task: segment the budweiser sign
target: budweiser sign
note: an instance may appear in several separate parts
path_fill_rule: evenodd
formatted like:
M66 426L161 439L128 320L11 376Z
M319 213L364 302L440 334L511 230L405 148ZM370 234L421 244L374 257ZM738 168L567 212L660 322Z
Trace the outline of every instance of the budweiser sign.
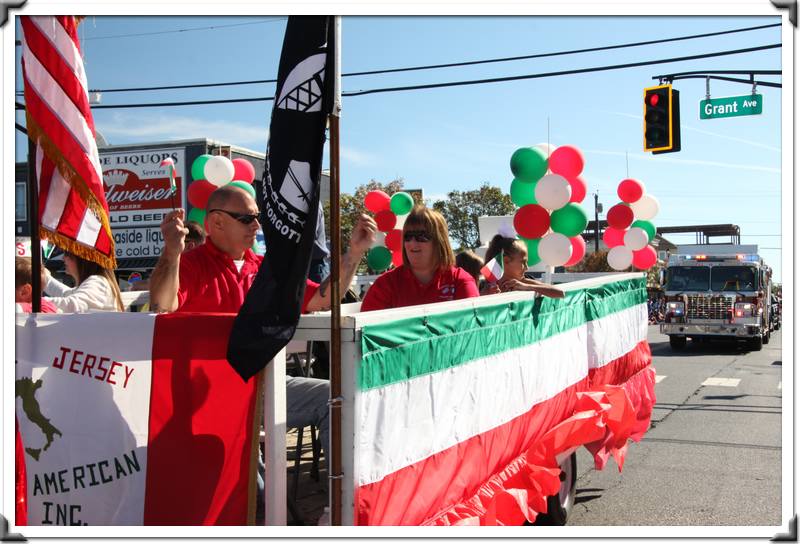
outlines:
M186 174L185 155L183 148L173 149L138 150L126 152L101 153L100 157L103 170L103 179L112 227L158 225L165 214L175 208L184 207L184 179ZM169 167L160 165L165 158L171 158L175 164L177 191L173 197L171 191Z

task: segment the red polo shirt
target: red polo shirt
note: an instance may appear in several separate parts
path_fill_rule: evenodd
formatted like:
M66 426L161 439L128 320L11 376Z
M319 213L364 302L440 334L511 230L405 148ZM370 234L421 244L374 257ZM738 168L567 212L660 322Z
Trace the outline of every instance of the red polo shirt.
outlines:
M238 313L251 286L264 257L257 255L249 249L245 250L243 267L238 271L232 258L218 249L208 237L205 243L181 255L179 273L178 312L205 312ZM306 279L306 288L301 311L305 314L307 305L317 290L318 284Z
M408 267L403 265L379 276L367 292L361 306L361 311L368 311L433 303L480 296L474 278L461 268L455 267L438 271L427 285L420 283Z

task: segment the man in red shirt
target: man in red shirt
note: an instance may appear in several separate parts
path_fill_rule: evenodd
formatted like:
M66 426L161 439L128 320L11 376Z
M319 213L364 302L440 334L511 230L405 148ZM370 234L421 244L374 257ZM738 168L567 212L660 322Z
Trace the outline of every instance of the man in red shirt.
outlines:
M251 250L259 226L257 204L249 193L235 186L225 186L214 191L208 200L206 221L207 237L203 245L183 253L187 230L184 225L184 209L179 209L167 214L161 224L165 243L162 253L150 279L150 303L153 312L213 312L234 313L238 312L263 260ZM287 376L287 427L301 427L314 423L320 430L320 439L325 449L328 444L328 413L329 385L327 381ZM371 218L361 215L352 233L349 251L342 258L341 297L349 286L362 257L374 241L377 227ZM330 307L331 296L326 278L320 285L308 280L301 312L321 311Z

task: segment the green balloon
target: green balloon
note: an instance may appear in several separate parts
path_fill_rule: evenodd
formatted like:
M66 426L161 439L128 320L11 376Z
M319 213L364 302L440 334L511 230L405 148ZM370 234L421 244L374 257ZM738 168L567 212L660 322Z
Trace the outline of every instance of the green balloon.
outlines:
M212 156L208 154L202 154L195 159L192 165L191 170L191 175L193 180L205 179L204 168L206 163Z
M534 193L535 191L536 183L526 182L516 178L512 181L511 186L510 193L512 201L517 207L522 207L529 204L538 204Z
M631 228L636 227L642 228L647 233L648 237L648 242L652 241L656 234L656 229L655 225L651 222L647 220L637 220L632 223Z
M528 266L533 266L541 261L538 251L538 246L542 238L532 239L520 238L525 242L527 246L528 252Z
M194 221L204 227L204 220L206 216L206 210L199 208L194 208L190 210L187 219L189 221Z
M561 208L552 212L551 217L551 227L554 232L560 233L568 237L573 237L578 235L584 231L588 222L586 214L580 205L573 203L569 203Z
M390 250L383 246L375 246L368 251L367 256L367 263L370 269L381 272L388 268L392 262L392 255Z
M546 173L548 165L548 161L544 152L536 148L529 147L517 149L513 154L510 161L511 170L516 179L527 182L533 182L537 181Z
M399 216L409 213L413 207L414 203L413 197L409 193L400 191L394 194L390 200L390 208L392 212Z
M243 189L249 193L255 200L256 198L256 191L252 185L244 181L236 180L229 183L229 184Z

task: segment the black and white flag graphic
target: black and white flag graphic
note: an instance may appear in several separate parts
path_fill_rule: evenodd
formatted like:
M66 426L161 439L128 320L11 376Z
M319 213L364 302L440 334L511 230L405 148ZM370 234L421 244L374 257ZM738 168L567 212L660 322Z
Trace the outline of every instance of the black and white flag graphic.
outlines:
M333 106L335 43L334 16L289 16L278 70L278 82L272 114L265 170L262 177L262 192L265 196L262 209L262 220L267 251L264 260L237 316L229 339L227 355L229 362L245 381L258 372L287 344L294 334L299 318L314 243L319 203L319 188L327 117Z

